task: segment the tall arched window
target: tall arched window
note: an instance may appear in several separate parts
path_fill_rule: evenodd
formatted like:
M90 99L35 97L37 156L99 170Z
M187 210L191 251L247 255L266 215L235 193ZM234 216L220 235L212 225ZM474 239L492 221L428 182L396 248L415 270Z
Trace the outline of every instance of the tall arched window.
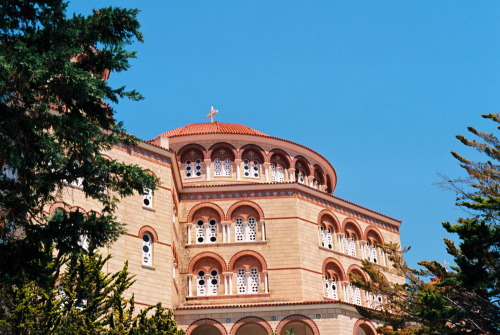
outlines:
M246 159L242 162L244 162L244 176L246 177L255 178L259 178L259 162L256 160L251 161L247 159Z
M246 294L246 275L245 270L244 268L241 268L237 269L237 290L238 294Z
M257 229L257 225L255 217L248 217L246 222L243 221L243 218L239 217L235 219L235 238L236 242L247 242L256 241Z
M283 165L272 163L271 166L271 171L272 181L280 182L284 182L284 172L285 170Z
M186 178L190 178L199 177L202 175L202 161L203 160L199 159L194 160L196 161L186 160L184 164L185 166L185 174Z
M248 279L248 293L253 294L257 294L259 291L259 280L258 269L256 268L252 268L251 267L250 272Z
M205 296L207 292L206 287L207 286L206 284L205 271L201 270L199 270L197 274L197 296Z
M196 223L196 243L200 244L203 243L217 243L217 221L214 219L209 219L207 224L203 220L199 219Z
M217 271L218 270L212 269L210 272L210 274L208 282L208 288L207 295L216 295L218 294L219 282L219 275Z
M368 257L371 262L376 263L377 263L378 259L377 254L377 247L375 244L371 246L369 244L368 247Z
M219 158L215 158L217 159L214 159L214 175L217 176L222 176L222 167L221 160Z
M329 226L328 229L326 231L326 241L325 246L330 249L333 249L332 231L332 230L331 226L330 228Z
M238 294L255 294L259 293L259 273L257 268L252 267L248 273L246 272L244 268L237 268L237 290Z
M356 248L355 237L353 234L349 239L349 250L348 254L352 256L356 256Z
M332 299L338 299L338 293L337 286L337 282L335 277L329 278L329 276L327 273L325 276L325 296Z
M152 266L152 238L150 234L148 233L144 233L142 237L143 241L142 254L142 264L148 266Z
M352 283L350 281L349 284L349 291L351 302L352 303L357 305L361 305L361 293L359 287L354 287Z
M297 180L298 182L303 184L305 181L305 176L303 172L301 171L300 170L297 174Z

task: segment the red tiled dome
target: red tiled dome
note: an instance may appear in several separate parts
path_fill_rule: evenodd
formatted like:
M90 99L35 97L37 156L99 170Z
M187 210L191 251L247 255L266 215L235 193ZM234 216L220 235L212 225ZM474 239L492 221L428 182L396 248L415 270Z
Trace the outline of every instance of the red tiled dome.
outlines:
M232 134L255 135L269 137L269 135L253 129L247 126L236 124L215 122L213 123L193 123L161 134L161 136L170 138L175 137L191 135L202 134Z

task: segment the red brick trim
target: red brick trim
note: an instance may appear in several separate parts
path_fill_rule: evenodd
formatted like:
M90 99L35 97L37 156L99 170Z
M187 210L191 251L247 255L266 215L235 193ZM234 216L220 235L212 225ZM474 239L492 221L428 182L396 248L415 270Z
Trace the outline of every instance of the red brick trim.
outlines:
M263 319L259 317L247 316L249 317L244 317L235 322L230 332L231 335L236 335L238 329L247 324L257 324L261 326L265 330L267 334L269 334L273 333L272 327Z
M192 207L188 214L188 221L186 222L192 222L193 220L193 216L196 212L198 209L205 208L211 208L218 212L221 218L221 221L225 221L226 217L223 210L217 205L211 202L202 202Z
M368 241L368 235L370 232L374 232L374 234L376 234L379 239L380 240L376 242L383 245L384 244L384 240L381 233L380 232L375 225L369 225L365 230L363 238L366 241Z
M291 322L300 322L306 325L312 330L314 335L320 335L319 329L318 328L316 324L308 317L304 315L299 314L295 314L287 317L282 320L279 324L276 329L276 334L281 334L281 332L286 325Z
M358 319L353 328L353 335L356 335L357 333L358 328L362 327L361 328L364 332L365 334L370 335L377 335L377 333L376 329L371 322L367 319Z
M286 168L287 169L291 168L292 166L291 156L284 150L282 149L277 148L270 150L268 154L268 162L271 163L271 160L274 154L278 154L280 156L284 157L287 165Z
M324 216L328 216L332 218L332 219L336 225L336 227L334 227L334 231L336 232L340 232L341 228L341 226L340 222L333 212L327 209L323 209L319 214L318 216L318 220L317 224L320 225L322 224L322 220Z
M243 206L247 206L251 207L256 210L259 213L260 219L256 221L265 220L264 212L263 211L261 207L256 203L252 201L245 200L241 200L233 204L228 210L227 215L227 219L231 220L232 218L232 213L239 207Z
M339 279L342 281L348 280L347 279L347 277L343 267L340 262L337 259L330 257L324 260L322 267L322 274L325 274L326 272L326 268L329 263L332 263L336 265L334 266L337 266L341 273L339 274L341 278Z
M206 251L207 252L202 252L194 256L191 260L188 266L188 272L189 274L193 274L194 270L194 268L193 268L197 261L201 259L206 257L215 259L220 265L222 269L224 272L227 268L226 262L224 260L220 255L214 252Z
M176 158L177 162L181 163L181 158L187 150L194 149L201 151L201 152L203 156L203 160L209 158L207 151L204 147L198 144L192 143L184 146L178 151L177 156Z
M356 264L351 264L347 270L347 275L355 270L358 270L355 272L359 272L362 275L365 280L369 281L370 279L366 273L357 265Z
M346 225L350 223L354 225L354 226L357 230L356 235L357 233L357 239L359 240L363 238L363 231L358 223L353 219L349 217L345 219L342 224L342 231L340 231L346 233Z
M259 253L255 251L251 250L242 250L233 255L229 262L228 267L228 271L230 272L234 272L233 266L238 259L243 256L252 256L256 258L261 264L262 270L263 271L267 270L267 264L263 256Z
M194 330L199 327L204 326L210 326L215 328L219 330L221 334L222 335L227 335L227 332L223 325L219 322L213 319L208 318L204 318L198 320L194 322L188 327L186 331L186 335L191 335Z
M143 225L139 230L138 237L141 238L142 238L143 234L147 232L148 233L153 237L153 243L157 243L158 241L158 235L155 229L152 227L148 225Z

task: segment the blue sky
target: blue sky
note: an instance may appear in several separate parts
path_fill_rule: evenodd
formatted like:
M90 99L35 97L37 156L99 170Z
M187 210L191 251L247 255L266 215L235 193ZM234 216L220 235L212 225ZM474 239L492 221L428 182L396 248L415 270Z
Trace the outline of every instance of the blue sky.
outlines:
M212 105L219 110L216 121L243 124L271 135L301 143L324 155L337 170L338 182L335 195L403 221L401 235L402 245L413 246L406 258L413 267L420 260L452 261L445 251L443 237L449 237L441 226L442 221L454 221L464 213L454 207L455 195L436 186L440 172L454 178L464 175L449 151L454 150L468 157L476 157L475 152L461 145L453 136L466 133L469 125L488 132L495 130L489 122L481 119L480 114L498 112L500 104L500 19L500 1L405 1L401 0L333 1L91 1L71 2L69 11L90 15L91 11L108 5L141 9L139 17L146 42L130 47L139 53L129 72L111 75L110 83L115 87L123 85L139 90L147 99L139 102L122 101L117 107L117 118L124 121L129 132L143 139L150 139L161 133L187 124L208 121L205 117Z

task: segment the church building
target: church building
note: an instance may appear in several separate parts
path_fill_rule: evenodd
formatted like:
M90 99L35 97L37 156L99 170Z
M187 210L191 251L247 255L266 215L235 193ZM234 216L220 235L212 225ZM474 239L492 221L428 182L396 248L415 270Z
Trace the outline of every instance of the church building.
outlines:
M348 273L355 273L368 278L360 266L364 258L378 265L388 280L401 282L402 278L389 272L389 261L379 245L389 242L400 243L399 229L401 221L334 196L337 177L334 167L319 153L298 143L275 137L243 125L213 122L214 109L209 113L212 122L194 123L168 131L135 146L118 145L104 154L111 158L146 168L161 181L155 190L123 199L116 212L117 220L126 224L127 233L103 252L113 255L108 264L108 271L116 273L127 259L136 281L129 291L134 294L137 307L154 305L158 302L173 310L176 323L190 335L248 335L285 334L292 329L298 335L375 335L378 322L364 319L356 311L356 304L375 309L380 308L384 302L382 296L374 296L351 285ZM65 191L65 202L84 210L94 209L77 185L70 185ZM50 208L51 213L63 204L57 203Z

